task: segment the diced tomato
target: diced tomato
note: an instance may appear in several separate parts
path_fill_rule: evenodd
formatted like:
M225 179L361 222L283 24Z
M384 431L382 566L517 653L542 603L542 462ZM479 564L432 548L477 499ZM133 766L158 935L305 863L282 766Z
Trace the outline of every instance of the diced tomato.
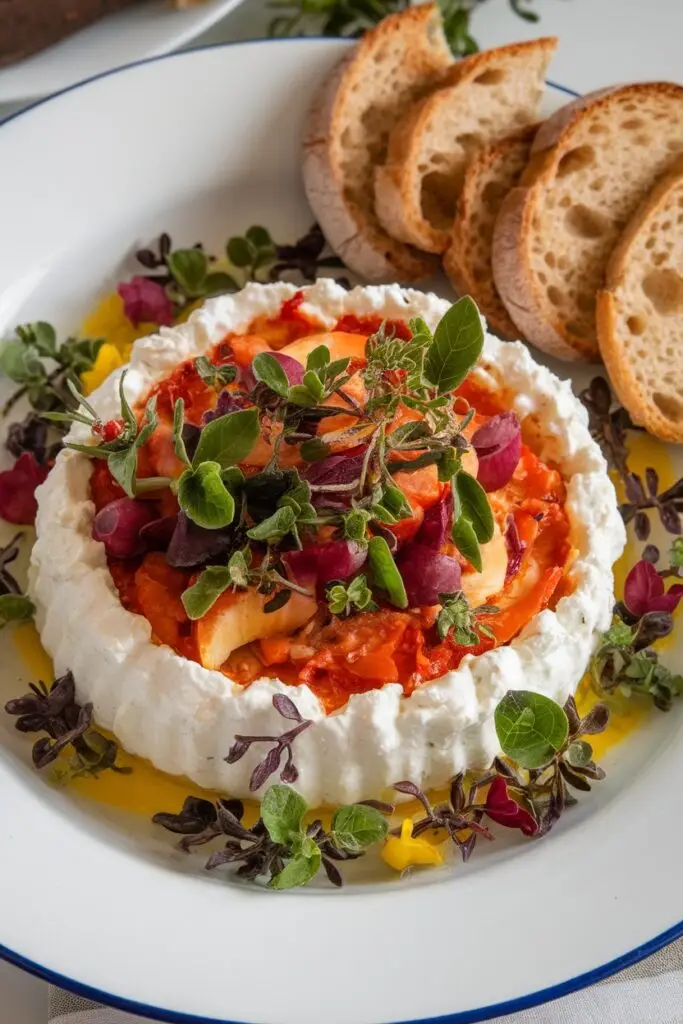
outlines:
M138 598L136 579L136 572L139 565L138 561L123 561L112 559L109 563L109 570L119 593L122 605L129 611L142 614L142 610Z
M264 338L256 334L246 334L244 335L236 335L231 337L231 344L234 354L236 363L240 366L245 367L249 365L254 357L263 352L270 351L271 346Z
M94 459L93 464L93 469L90 481L91 495L97 512L111 502L125 496L125 493L112 476L105 459Z
M259 641L262 659L265 665L272 665L286 662L289 658L290 651L292 642L291 637L281 635L263 639Z
M393 330L395 336L404 340L409 340L412 336L408 325L403 321L385 321L379 316L358 317L354 315L345 315L338 321L332 330L365 335L368 336L377 332L382 324L386 323L389 330Z
M154 636L159 643L167 645L186 657L197 661L197 649L192 633L192 623L188 618L180 597L189 584L188 575L181 570L171 568L166 562L165 557L162 553L155 552L147 555L135 575L135 581L140 609L150 623Z
M204 412L209 411L215 403L215 392L199 376L191 359L180 365L171 376L158 384L151 392L157 395L157 410L160 418L172 421L175 404L178 398L182 398L185 404L185 418L187 422L200 424Z
M510 607L490 616L482 617L482 621L489 627L494 634L497 644L503 644L509 642L534 616L547 607L563 575L563 568L556 566L546 570L533 588Z

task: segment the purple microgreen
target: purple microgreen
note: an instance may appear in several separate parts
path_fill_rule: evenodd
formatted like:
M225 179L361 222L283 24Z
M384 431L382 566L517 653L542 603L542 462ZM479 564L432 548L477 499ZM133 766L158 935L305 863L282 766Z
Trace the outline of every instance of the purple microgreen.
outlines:
M313 724L312 720L304 720L291 700L284 695L276 694L273 698L273 706L284 718L298 722L296 727L283 733L279 736L268 735L260 736L252 736L236 735L225 761L229 764L235 763L243 757L254 743L272 743L273 747L256 766L251 775L249 787L251 792L255 792L261 788L270 777L280 769L283 755L287 755L285 764L280 773L280 777L283 782L294 782L298 777L298 770L294 764L292 745L297 736Z

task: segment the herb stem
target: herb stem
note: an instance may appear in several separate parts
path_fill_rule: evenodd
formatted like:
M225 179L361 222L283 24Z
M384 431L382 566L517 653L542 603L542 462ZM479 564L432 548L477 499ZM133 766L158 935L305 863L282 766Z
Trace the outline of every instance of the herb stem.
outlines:
M173 478L165 476L156 476L154 477L138 478L135 483L135 490L136 494L141 494L166 488L171 486L173 482Z

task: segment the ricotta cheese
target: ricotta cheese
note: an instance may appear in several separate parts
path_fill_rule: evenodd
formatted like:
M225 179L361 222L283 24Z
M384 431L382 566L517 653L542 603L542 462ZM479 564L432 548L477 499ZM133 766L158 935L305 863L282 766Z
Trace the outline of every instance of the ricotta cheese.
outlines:
M283 691L293 698L301 714L315 723L296 739L295 760L300 773L296 787L311 805L346 803L377 796L399 779L410 779L425 789L442 786L456 773L470 767L486 768L499 750L491 713L508 689L533 689L563 703L579 682L599 636L610 624L613 599L613 564L624 548L625 532L604 458L589 433L586 412L567 383L536 363L522 343L505 343L487 334L483 355L474 375L492 389L505 391L538 455L560 467L568 489L566 505L576 557L568 573L574 592L534 618L511 644L463 660L458 669L424 685L406 698L398 684L351 696L347 705L328 716L309 687L292 688L277 679L262 678L245 688L153 642L148 620L123 609L106 563L104 546L91 537L94 509L89 490L92 461L75 451L62 451L47 481L38 491L37 541L31 554L30 587L42 640L59 673L73 671L80 702L93 702L96 722L113 732L128 751L146 758L164 772L186 775L201 786L247 798L250 774L267 749L258 743L235 765L224 762L235 734L279 734L285 725L271 704L274 693ZM256 315L276 316L282 303L300 289L280 282L270 285L249 284L242 292L210 300L185 323L136 342L124 388L133 404L183 361L208 351L229 333L244 331ZM305 289L303 311L331 326L345 313L406 319L419 314L433 330L450 305L434 295L392 286L345 289L327 279ZM118 370L89 399L104 420L119 414ZM76 424L69 439L83 443L88 439L88 428Z

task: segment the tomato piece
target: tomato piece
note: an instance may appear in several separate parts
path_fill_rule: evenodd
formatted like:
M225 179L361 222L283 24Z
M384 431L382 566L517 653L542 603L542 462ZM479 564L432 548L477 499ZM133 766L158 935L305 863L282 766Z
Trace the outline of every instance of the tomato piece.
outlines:
M109 570L118 592L122 604L125 609L134 613L143 614L138 598L136 582L136 574L138 566L138 561L122 561L111 559L108 565Z
M93 469L90 481L91 495L97 512L111 502L125 496L125 493L112 476L106 461L102 459L94 459L93 464Z
M147 555L135 575L137 597L141 611L150 623L154 636L159 643L165 644L191 660L197 660L197 649L192 634L192 623L188 618L180 597L189 584L188 573L169 567L163 553L154 552Z
M239 366L245 367L249 365L254 357L259 354L271 350L270 343L258 334L232 335L230 342L234 353L235 361Z
M354 675L366 679L390 681L398 679L398 671L395 660L391 655L391 646L386 650L380 650L364 655L357 659L348 663L349 671Z
M411 505L419 506L423 509L427 509L440 499L446 486L439 481L436 466L432 465L413 471L399 471L394 474L394 482L403 492Z
M265 665L280 664L286 662L289 658L292 641L291 637L282 635L278 635L271 637L262 639L259 641L262 659Z

